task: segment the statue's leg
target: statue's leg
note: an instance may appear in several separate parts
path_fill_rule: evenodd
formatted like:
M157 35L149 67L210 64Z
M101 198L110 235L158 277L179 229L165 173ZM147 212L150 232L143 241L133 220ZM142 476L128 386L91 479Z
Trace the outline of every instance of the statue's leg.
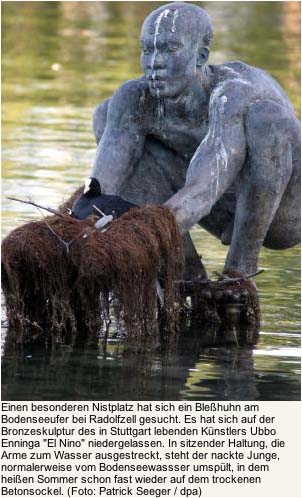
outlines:
M179 190L184 184L188 164L183 158L157 140L152 138L147 137L142 157L139 162L135 167L133 173L127 182L120 194L124 199L137 204L156 203L163 204ZM184 276L184 280L206 280L207 276L198 254L189 234L187 234L183 239L183 248L186 262Z
M293 122L293 117L289 110L270 100L255 102L249 110L246 123L246 132L248 148L247 160L238 178L238 190L233 235L225 266L225 271L235 270L248 274L256 271L259 252L271 224L274 218L292 174L292 152L291 141Z

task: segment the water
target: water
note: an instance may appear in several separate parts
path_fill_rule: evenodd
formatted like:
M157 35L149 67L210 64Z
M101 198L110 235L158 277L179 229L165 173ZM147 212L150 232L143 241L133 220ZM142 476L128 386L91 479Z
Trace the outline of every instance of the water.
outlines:
M155 2L4 2L2 6L2 155L3 199L2 236L24 221L40 216L32 207L7 201L5 196L30 197L37 202L55 207L75 189L89 172L95 149L91 128L91 113L96 104L109 96L123 81L139 75L139 36L141 23L147 13L160 4ZM2 352L2 399L27 400L151 399L198 400L291 400L300 398L300 248L280 252L262 250L259 265L267 270L257 278L262 314L262 322L257 345L252 347L205 346L203 338L206 330L183 330L177 348L167 356L159 355L138 358L123 354L123 344L111 340L104 355L101 342L94 338L85 346L70 346L58 343L49 349L26 344L15 353ZM202 2L212 18L215 30L215 41L210 61L215 64L227 60L242 60L270 71L285 87L298 113L300 105L299 72L299 2ZM225 247L201 229L193 229L192 234L209 273L222 269L225 256ZM3 328L2 346L5 340L5 311L2 305Z

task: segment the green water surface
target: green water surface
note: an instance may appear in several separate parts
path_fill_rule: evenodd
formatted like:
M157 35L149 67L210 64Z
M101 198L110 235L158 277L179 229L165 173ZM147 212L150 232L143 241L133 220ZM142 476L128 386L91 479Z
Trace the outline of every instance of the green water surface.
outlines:
M5 196L30 197L37 202L55 207L81 184L90 171L95 149L91 126L91 115L95 105L112 94L121 83L141 74L139 63L139 33L143 19L159 2L4 2L2 8L2 236L26 220L41 216L29 206L8 201ZM259 265L266 270L257 280L261 303L262 321L258 344L252 348L191 346L187 337L167 359L158 354L148 360L148 369L144 359L124 357L121 346L111 340L105 356L97 339L84 349L59 344L50 352L27 345L17 353L4 354L2 372L3 399L85 400L90 399L212 399L291 400L300 397L300 248L284 251L262 250ZM300 106L299 2L199 2L212 17L215 35L210 63L219 63L228 60L240 60L267 70L279 80L288 93L298 114ZM209 274L223 267L226 248L202 229L193 229L192 234ZM5 341L5 310L3 306L3 328L2 341Z

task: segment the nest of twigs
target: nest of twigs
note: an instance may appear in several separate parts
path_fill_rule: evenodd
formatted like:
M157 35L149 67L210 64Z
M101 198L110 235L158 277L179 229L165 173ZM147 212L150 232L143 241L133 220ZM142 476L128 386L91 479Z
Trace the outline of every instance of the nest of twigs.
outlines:
M43 332L55 331L63 334L76 331L82 326L95 329L100 328L108 318L110 300L114 294L121 305L121 311L129 336L133 337L153 334L158 322L158 304L156 294L156 282L159 276L164 290L164 302L160 313L170 328L175 326L175 309L178 289L175 283L175 276L180 274L182 267L181 239L174 217L166 207L151 205L132 209L113 222L105 231L95 230L93 217L83 221L75 220L67 214L67 208L71 206L79 190L60 209L61 215L48 216L39 221L30 222L12 231L2 242L2 285L5 296L10 329L24 339L28 328Z

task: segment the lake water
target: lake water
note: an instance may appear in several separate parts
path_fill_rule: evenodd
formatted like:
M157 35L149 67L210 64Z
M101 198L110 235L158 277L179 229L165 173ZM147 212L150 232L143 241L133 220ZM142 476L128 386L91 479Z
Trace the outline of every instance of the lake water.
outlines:
M32 207L8 201L5 196L30 197L37 202L55 207L77 187L89 173L95 149L91 128L91 114L95 105L109 96L124 81L140 74L139 59L139 36L141 23L147 13L161 4L157 2L3 2L2 7L2 194L2 236L23 222L40 216ZM259 265L265 272L257 277L262 316L258 343L253 347L235 347L203 344L204 330L183 330L176 349L167 356L158 354L140 358L123 354L123 344L110 340L105 354L97 337L84 347L58 344L49 349L26 344L13 353L5 351L5 309L2 305L2 398L9 400L98 400L114 399L227 400L292 400L300 398L300 247L281 252L262 250ZM219 63L228 60L242 60L270 71L285 87L298 113L300 106L299 2L201 2L212 17L215 31L215 40L210 62ZM222 269L226 248L202 229L193 229L192 234L209 274Z

